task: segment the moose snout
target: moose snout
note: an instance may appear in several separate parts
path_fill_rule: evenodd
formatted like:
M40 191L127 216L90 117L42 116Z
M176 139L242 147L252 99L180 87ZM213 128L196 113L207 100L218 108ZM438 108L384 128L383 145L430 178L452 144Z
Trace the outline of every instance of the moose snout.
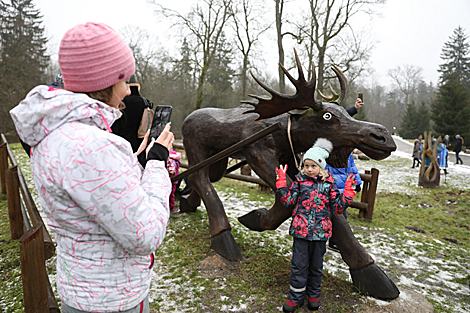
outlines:
M385 144L386 142L386 138L383 136L381 136L371 132L369 135L371 139L375 141L380 144Z
M371 123L367 127L363 127L359 132L362 136L362 142L358 143L358 148L366 154L374 159L379 160L383 159L390 155L394 151L396 150L396 145L390 133L386 128L381 125Z

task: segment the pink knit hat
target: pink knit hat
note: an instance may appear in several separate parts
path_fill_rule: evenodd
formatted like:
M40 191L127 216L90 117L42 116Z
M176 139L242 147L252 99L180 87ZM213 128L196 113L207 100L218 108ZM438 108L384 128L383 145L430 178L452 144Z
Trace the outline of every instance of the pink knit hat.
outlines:
M101 90L111 86L126 78L131 76L135 71L135 62L131 50L115 31L110 27L101 23L90 23L80 24L67 31L61 41L59 51L59 65L63 77L65 89L76 92L89 92Z

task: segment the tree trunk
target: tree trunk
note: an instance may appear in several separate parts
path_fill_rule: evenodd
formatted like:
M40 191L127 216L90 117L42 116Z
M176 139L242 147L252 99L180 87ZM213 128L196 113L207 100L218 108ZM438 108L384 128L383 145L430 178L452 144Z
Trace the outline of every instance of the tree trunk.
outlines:
M197 110L201 108L203 100L203 86L205 78L206 70L206 66L204 66L201 71L201 75L199 76L197 90L196 101L195 106L195 110Z
M279 63L283 65L284 65L284 53L282 41L282 13L284 1L282 0L276 0L276 23L277 37L278 49ZM281 68L282 67L278 66L279 82L279 89L281 93L285 93L285 78L284 73Z

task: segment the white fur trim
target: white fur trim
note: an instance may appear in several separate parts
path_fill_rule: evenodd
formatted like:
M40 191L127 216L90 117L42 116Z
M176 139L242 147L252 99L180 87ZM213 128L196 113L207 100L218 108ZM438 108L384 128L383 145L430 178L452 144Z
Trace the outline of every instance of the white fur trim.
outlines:
M323 138L318 138L313 147L319 147L324 149L328 151L328 153L331 153L332 149L333 151L333 146L332 142L327 139Z

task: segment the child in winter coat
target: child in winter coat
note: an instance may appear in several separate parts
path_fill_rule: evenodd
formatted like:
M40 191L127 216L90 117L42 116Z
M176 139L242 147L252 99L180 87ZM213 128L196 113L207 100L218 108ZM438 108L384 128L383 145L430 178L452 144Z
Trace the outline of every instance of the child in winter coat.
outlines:
M170 154L167 163L167 167L170 177L170 178L174 177L179 174L179 169L181 162L181 158L182 154L171 149ZM170 194L169 203L170 211L174 211L175 199L175 195L178 183L177 181L176 181L172 183L172 190Z
M361 189L360 185L362 185L362 181L359 173L354 161L354 157L351 153L348 158L347 168L336 168L331 166L327 163L325 169L332 175L335 180L335 185L338 189L341 194L344 193L345 183L349 175L351 174L355 175L355 178L357 182L356 185L355 192L359 192ZM329 248L335 251L339 251L338 246L331 240L329 240ZM343 213L343 215L347 220L348 214L346 208Z
M304 166L301 173L295 176L295 180L290 187L287 186L286 177L287 165L276 168L277 179L276 187L282 203L286 206L293 206L292 220L289 232L293 239L293 252L291 266L289 300L283 306L283 312L294 312L304 301L306 295L308 299L308 309L318 311L322 277L323 257L326 251L326 242L332 235L331 213L342 214L345 208L349 206L355 194L355 186L354 175L350 175L346 181L343 196L335 186L333 177L325 170L326 160L333 147L331 142L323 138L319 138L311 149L307 151L303 158Z
M129 142L111 132L110 125L121 116L122 99L130 94L129 79L135 70L135 62L131 50L112 28L102 23L88 23L78 25L66 32L60 43L58 58L65 89L58 89L52 86L38 86L31 90L23 101L10 111L19 137L31 147L30 155L33 178L48 225L56 233L57 253L57 290L61 299L61 312L117 312L122 311L149 312L148 295L154 258L153 253L159 246L164 238L169 217L168 201L171 188L171 183L165 166L174 137L168 124L160 137L152 141L146 150L147 162L143 173Z

